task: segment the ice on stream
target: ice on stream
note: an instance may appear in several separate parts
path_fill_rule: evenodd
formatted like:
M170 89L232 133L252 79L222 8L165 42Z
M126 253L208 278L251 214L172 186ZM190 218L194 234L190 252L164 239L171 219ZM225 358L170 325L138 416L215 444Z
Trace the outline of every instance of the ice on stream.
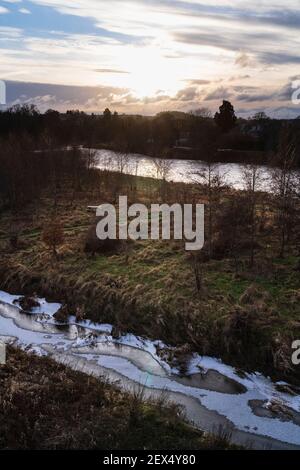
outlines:
M109 379L109 371L114 371L133 382L151 389L175 392L197 399L207 409L226 417L239 430L268 437L300 446L300 427L291 421L283 421L278 418L261 417L254 414L249 404L251 400L269 401L275 399L296 411L300 412L300 396L292 396L276 389L276 384L262 374L256 373L240 375L235 369L216 358L194 354L190 362L188 374L204 374L209 370L214 370L246 387L245 393L228 394L189 386L176 381L179 371L168 364L157 355L157 346L162 347L166 346L160 341L151 341L128 333L117 340L111 337L112 325L104 324L94 324L89 321L76 322L76 317L71 317L69 325L62 326L56 323L53 314L62 306L57 303L49 303L44 299L39 299L40 307L32 311L33 315L27 315L21 312L15 301L20 297L0 291L0 339L10 342L14 341L18 346L44 356L50 347L57 352L67 353L74 358L83 358L92 365L96 363L107 370Z

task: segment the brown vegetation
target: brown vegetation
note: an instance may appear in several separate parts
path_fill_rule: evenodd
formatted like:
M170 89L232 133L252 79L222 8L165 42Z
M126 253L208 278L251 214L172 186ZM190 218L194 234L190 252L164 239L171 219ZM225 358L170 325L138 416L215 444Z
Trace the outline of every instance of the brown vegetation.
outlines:
M71 370L47 358L40 358L9 347L8 352L8 360L6 366L0 366L0 449L49 449L53 450L66 449L114 450L121 449L211 449L218 448L227 449L231 447L227 438L221 441L219 437L213 437L194 429L183 422L181 410L165 400L154 402L144 400L142 391L133 396L119 391L108 383Z
M164 182L164 203L202 202L209 206L205 248L192 259L185 252L183 242L141 241L123 244L118 241L100 243L95 236L95 217L87 211L87 206L114 201L118 193L127 194L129 202L142 202L147 205L162 200L161 184L154 179L133 177L120 173L101 172L88 167L89 154L73 152L48 152L44 157L45 165L55 169L55 176L46 183L39 197L20 210L7 195L3 199L10 208L3 206L0 227L0 286L8 291L42 295L65 304L73 314L96 321L113 323L118 333L128 331L162 340L180 347L186 344L194 351L221 357L236 366L263 371L273 375L299 381L299 371L291 365L291 343L300 336L298 292L300 288L299 271L299 186L293 184L284 194L284 208L293 206L292 224L284 224L284 252L278 224L278 213L282 214L282 197L261 192L255 183L257 175L251 167L245 174L246 185L244 191L235 191L223 185L214 176L213 166L207 167L206 177L200 183L188 185ZM43 229L48 223L49 214L54 214L64 230L64 237L55 245L56 259L54 264L42 240ZM12 251L10 226L22 220L17 243ZM283 151L278 171L285 168L291 154ZM76 171L71 168L72 157L79 162ZM286 139L282 137L281 149L286 148ZM65 314L60 317L65 321Z

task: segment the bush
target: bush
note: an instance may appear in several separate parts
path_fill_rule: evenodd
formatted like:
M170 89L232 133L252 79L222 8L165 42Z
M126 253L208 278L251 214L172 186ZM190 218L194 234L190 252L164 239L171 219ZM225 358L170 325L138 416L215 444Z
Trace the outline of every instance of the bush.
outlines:
M96 230L96 222L90 226L90 227L87 233L84 244L84 252L92 254L93 256L97 253L101 254L104 253L109 253L114 252L119 250L121 246L121 240L114 240L110 239L102 240L97 237Z

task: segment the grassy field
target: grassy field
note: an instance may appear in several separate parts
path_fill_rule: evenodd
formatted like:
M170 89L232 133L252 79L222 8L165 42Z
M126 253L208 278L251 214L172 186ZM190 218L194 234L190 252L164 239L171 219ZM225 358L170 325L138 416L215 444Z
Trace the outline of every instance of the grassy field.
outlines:
M59 247L57 260L42 241L42 232L53 210L53 200L49 192L17 214L7 211L2 212L0 224L0 287L14 292L37 293L67 304L74 310L79 306L83 308L86 317L99 322L112 322L121 332L129 331L155 339L161 339L180 348L220 357L238 367L263 371L277 377L299 382L299 372L291 365L292 341L300 337L300 275L296 268L299 261L296 251L287 258L281 259L269 256L272 251L271 244L258 258L253 268L249 269L246 256L241 256L238 271L233 260L228 258L207 260L201 264L202 290L197 290L190 253L185 252L182 241L147 241L127 242L112 253L88 254L84 252L84 245L88 230L95 216L87 211L87 206L110 200L103 183L100 188L95 183L74 194L62 189L54 210L64 226L64 243ZM147 203L161 193L161 183L148 178L125 177L125 186L129 199L136 199ZM171 201L180 193L193 199L195 194L195 187L179 184L168 184L168 196ZM17 219L20 226L19 245L17 249L11 247L9 241L11 228ZM108 180L111 187L120 190L120 183L113 180L114 176L110 176Z

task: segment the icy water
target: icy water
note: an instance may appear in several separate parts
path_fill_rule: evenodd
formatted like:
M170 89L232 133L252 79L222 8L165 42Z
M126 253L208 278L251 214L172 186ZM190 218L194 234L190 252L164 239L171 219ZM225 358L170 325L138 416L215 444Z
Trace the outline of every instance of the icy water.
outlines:
M164 346L161 341L152 341L128 334L115 341L111 335L112 326L105 324L93 324L88 321L76 323L75 318L71 316L69 325L61 325L56 323L53 316L60 306L40 299L40 307L35 309L30 315L21 312L17 302L19 297L0 291L0 340L11 343L40 355L48 355L57 361L83 372L98 377L104 377L121 388L132 392L142 387L145 397L159 398L162 394L183 407L187 419L197 427L206 431L218 433L220 426L231 434L233 442L260 449L265 448L281 449L300 447L300 413L300 396L294 396L278 391L275 384L268 378L258 374L242 374L213 357L204 357L194 354L189 365L187 375L182 377L175 367L171 367L158 356L157 349ZM283 416L273 416L264 405L271 400L275 400L289 409L289 413Z

